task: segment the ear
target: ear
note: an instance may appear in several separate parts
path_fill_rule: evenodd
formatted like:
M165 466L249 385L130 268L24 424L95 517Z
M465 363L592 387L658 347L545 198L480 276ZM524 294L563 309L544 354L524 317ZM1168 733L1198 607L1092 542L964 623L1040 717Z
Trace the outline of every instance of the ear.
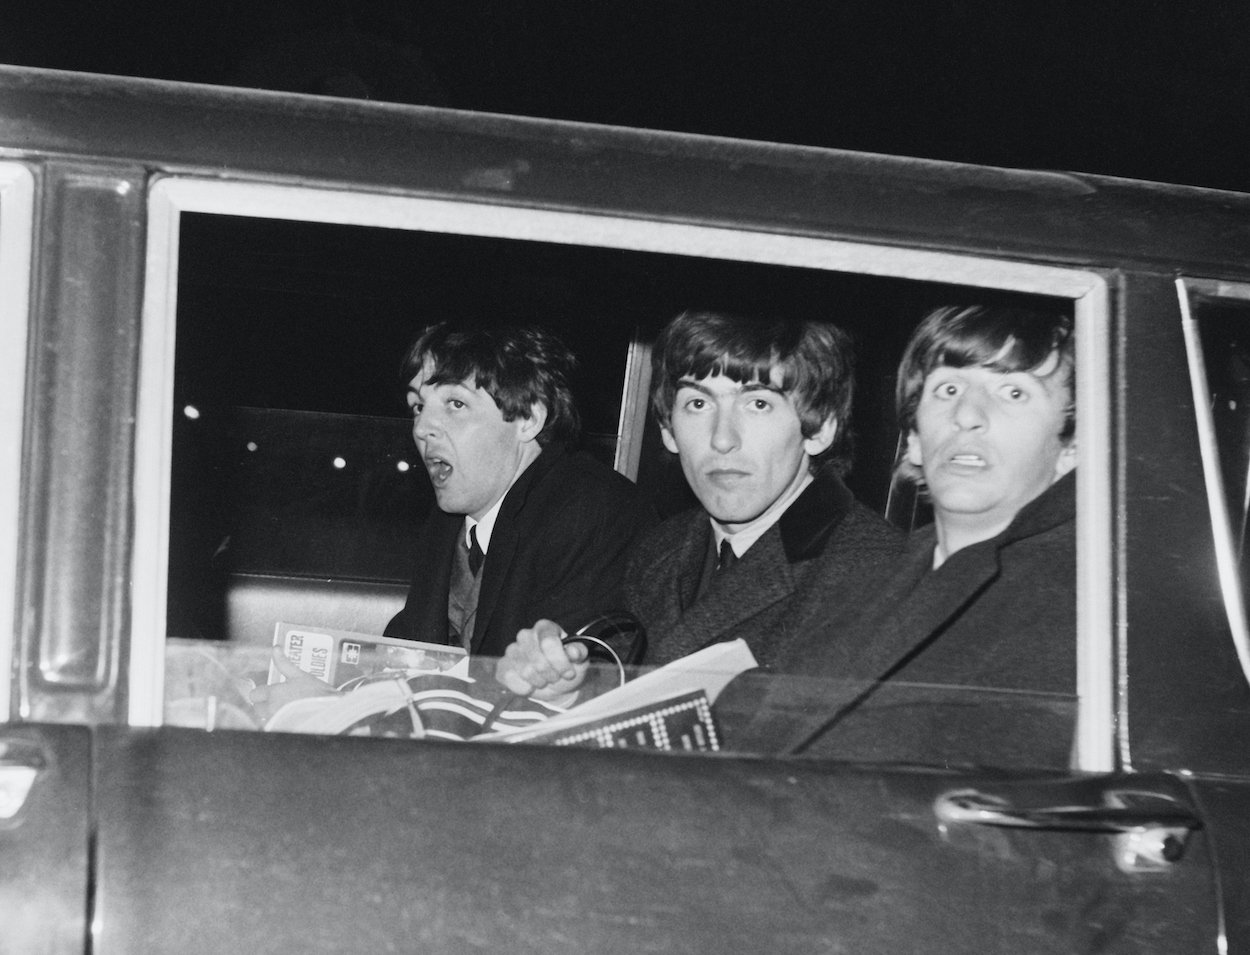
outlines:
M837 434L838 425L836 417L831 415L823 421L819 427L811 436L804 439L803 448L809 457L814 457L830 448Z
M518 425L518 436L523 443L535 441L543 429L547 419L548 411L546 405L541 402L535 402L531 405L529 417L519 417L515 420Z
M913 430L908 433L906 441L905 459L907 463L917 468L922 468L923 464L923 460L920 442L917 432Z
M670 428L661 424L661 437L664 447L669 451L675 454L678 453L678 447L674 437Z
M1073 470L1077 464L1077 446L1075 437L1066 443L1056 461L1054 480L1058 480Z

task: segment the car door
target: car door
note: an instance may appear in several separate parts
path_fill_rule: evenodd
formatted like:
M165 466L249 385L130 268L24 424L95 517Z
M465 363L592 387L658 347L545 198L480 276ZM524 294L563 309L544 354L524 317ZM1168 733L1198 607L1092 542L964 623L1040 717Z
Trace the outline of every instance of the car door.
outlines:
M96 953L353 951L676 952L1085 953L1218 951L1209 841L1184 784L1167 776L1072 775L1060 772L949 771L936 768L583 751L546 747L430 743L166 729L146 731L104 728L98 742Z

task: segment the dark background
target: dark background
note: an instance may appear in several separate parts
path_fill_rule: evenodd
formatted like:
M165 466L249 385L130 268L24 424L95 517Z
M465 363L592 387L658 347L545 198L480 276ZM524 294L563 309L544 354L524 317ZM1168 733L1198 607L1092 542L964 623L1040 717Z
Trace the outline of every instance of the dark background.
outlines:
M196 5L148 0L120 4L49 1L6 5L0 35L0 62L221 84L265 87L826 146L997 165L1071 170L1250 191L1244 145L1250 87L1250 5L1242 0L1017 3L1010 0L829 0L819 3L697 3L686 0L232 0Z

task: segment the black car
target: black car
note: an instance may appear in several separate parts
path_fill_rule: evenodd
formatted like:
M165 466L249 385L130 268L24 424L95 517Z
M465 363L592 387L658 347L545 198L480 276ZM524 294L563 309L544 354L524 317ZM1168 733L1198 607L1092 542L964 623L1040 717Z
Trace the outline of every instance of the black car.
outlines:
M1250 474L1250 196L1074 174L1012 170L416 107L0 67L0 531L0 714L0 952L892 952L1250 952L1250 651L1245 610ZM857 342L855 493L905 529L924 519L924 507L891 479L899 435L891 404L894 370L911 329L932 305L977 300L1051 303L1074 314L1078 357L1078 685L1070 696L945 686L890 686L863 713L883 729L834 757L742 750L728 732L718 752L686 753L259 732L237 687L263 675L277 622L377 634L405 597L414 520L430 499L394 376L408 337L428 320L486 313L551 324L581 356L588 447L640 485L663 514L684 505L683 485L648 419L649 352L658 328L691 303L759 307L838 322ZM1057 759L1018 744L1040 719L1055 727ZM820 702L820 684L778 676L774 696ZM971 715L990 733L914 734Z

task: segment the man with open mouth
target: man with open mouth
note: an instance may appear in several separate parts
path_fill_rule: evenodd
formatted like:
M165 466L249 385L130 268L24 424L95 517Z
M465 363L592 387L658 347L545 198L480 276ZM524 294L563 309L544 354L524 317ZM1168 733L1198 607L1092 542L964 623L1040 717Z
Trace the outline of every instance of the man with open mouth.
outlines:
M917 482L932 508L933 522L912 532L906 552L852 627L839 634L816 634L801 651L811 674L842 679L841 693L827 696L821 713L783 749L849 757L928 758L955 739L967 754L991 752L992 737L1015 739L1018 747L1009 757L1040 765L1063 764L1071 741L1070 705L1075 693L1076 610L1075 605L1075 350L1072 317L1064 312L1017 307L978 305L938 308L923 319L904 354L898 375L896 403L905 445L898 467L901 477ZM911 708L926 715L922 722L887 728L883 714L907 711L895 703L874 711L862 704L888 684L951 688L949 714L960 713L958 725L934 718L935 707ZM1039 693L1040 715L1029 732L1007 732L991 718L993 693Z
M576 360L560 340L534 325L458 326L442 324L426 329L409 350L403 366L415 443L431 481L436 501L421 529L415 572L406 603L386 628L386 635L428 642L462 644L472 655L497 656L514 639L519 629L544 616L575 628L600 613L623 608L621 586L627 547L650 517L632 482L584 452L570 450L579 436L579 419L569 384Z
M465 647L476 667L501 653L522 628L541 618L556 620L571 630L624 607L622 584L627 549L639 531L653 523L653 513L632 482L585 452L573 450L581 425L569 383L577 361L567 347L549 332L533 325L442 325L426 327L408 350L402 365L414 440L436 498L418 530L413 579L404 606L385 627L386 636ZM274 660L286 681L255 689L250 696L262 715L270 715L289 700L334 690L280 658ZM640 654L644 635L640 628L618 627L620 655Z

